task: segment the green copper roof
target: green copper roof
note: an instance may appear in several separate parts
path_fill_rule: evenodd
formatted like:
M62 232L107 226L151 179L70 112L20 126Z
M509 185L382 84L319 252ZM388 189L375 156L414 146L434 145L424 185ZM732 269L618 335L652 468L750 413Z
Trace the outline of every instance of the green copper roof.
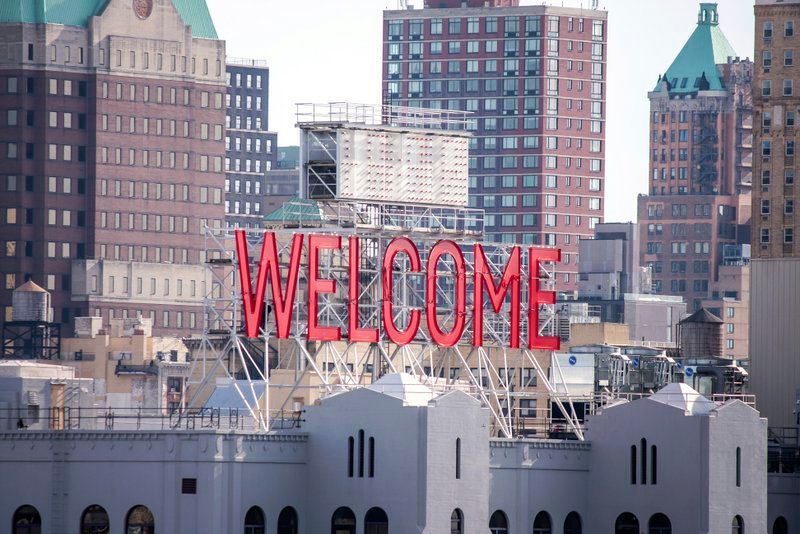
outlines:
M0 22L15 22L60 24L70 26L87 26L89 17L100 15L110 0L0 0ZM212 39L218 39L217 34L207 6L205 0L172 0L184 23L192 27L193 37Z
M700 86L700 79L704 73L708 85L707 90L724 90L717 65L727 63L727 57L736 57L736 53L718 25L717 3L701 3L697 26L680 52L666 72L665 76L670 85L670 93L687 93L696 92ZM660 91L660 82L654 90Z
M318 223L322 221L320 209L317 203L312 200L301 199L298 197L294 197L277 209L264 217L264 221L268 223L306 223Z

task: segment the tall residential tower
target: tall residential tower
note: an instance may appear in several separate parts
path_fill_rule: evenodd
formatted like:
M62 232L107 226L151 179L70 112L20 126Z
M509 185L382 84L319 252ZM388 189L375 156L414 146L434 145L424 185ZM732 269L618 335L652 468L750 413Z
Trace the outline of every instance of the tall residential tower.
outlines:
M470 111L470 206L486 210L485 229L489 240L555 245L562 249L562 274L558 286L568 292L577 289L578 240L591 236L593 227L602 221L604 205L605 101L607 17L604 11L543 6L519 6L518 0L471 1L467 2L429 0L421 10L384 11L383 98L386 104L432 109Z

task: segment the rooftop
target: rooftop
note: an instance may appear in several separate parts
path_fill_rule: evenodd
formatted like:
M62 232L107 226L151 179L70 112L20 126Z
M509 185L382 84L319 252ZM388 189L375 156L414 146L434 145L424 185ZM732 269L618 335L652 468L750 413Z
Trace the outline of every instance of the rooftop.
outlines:
M110 0L0 0L0 23L17 23L56 24L87 27L90 17L102 15ZM191 26L193 37L211 39L218 39L218 37L205 0L171 0L186 25Z
M433 399L435 395L433 391L422 383L415 377L406 373L395 373L385 375L378 380L367 387L368 389L388 395L403 400L405 405L410 406L427 406L429 401Z
M648 398L651 401L657 402L680 409L691 415L705 415L717 407L717 404L703 396L689 386L683 383L673 383L666 386Z
M662 89L661 82L666 80L669 85L669 93L692 93L701 90L720 91L726 89L720 77L717 65L726 64L729 57L736 57L737 54L720 28L716 3L701 3L696 28L657 85L654 91L658 92Z

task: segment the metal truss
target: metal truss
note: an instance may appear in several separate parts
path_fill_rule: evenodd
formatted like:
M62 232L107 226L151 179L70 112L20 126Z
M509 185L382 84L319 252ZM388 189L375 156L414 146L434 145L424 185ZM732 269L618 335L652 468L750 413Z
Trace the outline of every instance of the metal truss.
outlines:
M559 394L540 360L550 358L550 352L511 348L510 299L506 298L499 313L495 313L488 298L484 298L483 347L471 346L472 332L474 245L481 233L469 231L463 223L473 213L456 209L444 215L432 208L359 203L333 202L319 205L326 222L315 228L275 229L280 264L288 265L293 234L303 234L303 265L299 271L289 339L276 340L275 317L270 313L271 294L266 295L266 318L257 340L244 337L241 318L241 297L233 228L206 228L207 257L204 334L190 371L188 407L198 407L219 378L232 382L259 431L280 426L279 415L294 410L297 397L307 402L340 390L365 387L386 373L407 371L436 392L458 389L477 397L491 411L493 434L506 437L517 436L525 418L541 419L553 403L565 417L570 431L580 440L584 434L569 395ZM443 238L456 242L463 251L467 275L466 327L459 343L451 348L434 344L423 320L414 342L400 347L387 339L381 324L384 251L392 238L403 235L415 242L423 267L434 245ZM449 256L440 257L433 287L436 294L426 297L426 273L411 271L408 257L398 255L391 273L394 287L392 313L395 324L402 330L409 322L412 310L424 310L427 298L435 298L439 328L449 330L456 321L454 260ZM319 251L319 277L336 281L337 292L319 296L317 324L340 328L343 341L315 342L307 341L307 233L341 235L342 249ZM347 340L348 322L349 236L359 237L358 326L379 329L378 343L352 343ZM541 336L557 336L554 305L540 304L533 317L539 317L538 323L529 324L527 247L521 247L520 300L520 342L524 348L531 328ZM487 268L495 281L500 279L515 245L504 243L482 243ZM251 272L255 277L264 229L239 229L246 236ZM544 263L537 281L543 290L554 290L556 265ZM535 369L539 387L516 383L515 368ZM522 400L544 399L548 405L534 409L522 409ZM270 388L276 398L270 411Z

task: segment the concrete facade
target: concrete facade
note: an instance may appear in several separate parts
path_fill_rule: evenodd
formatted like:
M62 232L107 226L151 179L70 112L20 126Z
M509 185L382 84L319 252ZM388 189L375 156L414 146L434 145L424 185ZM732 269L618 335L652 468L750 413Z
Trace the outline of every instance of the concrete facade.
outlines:
M758 409L770 420L770 426L780 427L794 426L796 421L796 392L800 384L800 359L797 348L800 344L800 332L797 325L800 314L800 258L754 259L751 265L750 334L751 375L750 380L752 392L756 395Z

